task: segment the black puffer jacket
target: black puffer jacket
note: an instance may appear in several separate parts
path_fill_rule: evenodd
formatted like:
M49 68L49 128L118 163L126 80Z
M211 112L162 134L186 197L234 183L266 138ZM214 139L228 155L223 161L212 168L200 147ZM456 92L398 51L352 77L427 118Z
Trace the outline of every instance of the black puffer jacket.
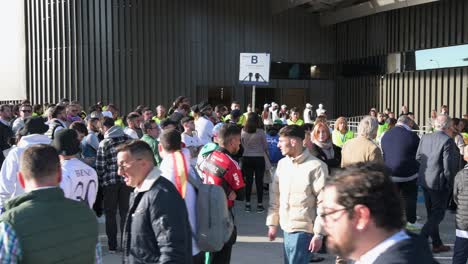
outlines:
M468 231L468 164L460 171L459 171L455 178L454 184L453 195L454 200L457 205L456 222L456 228L460 230Z
M172 183L160 175L159 169L155 168L148 175L139 190L132 193L130 204L130 209L127 216L124 231L124 250L123 263L192 263L192 248L191 241L192 237L185 203L175 187Z

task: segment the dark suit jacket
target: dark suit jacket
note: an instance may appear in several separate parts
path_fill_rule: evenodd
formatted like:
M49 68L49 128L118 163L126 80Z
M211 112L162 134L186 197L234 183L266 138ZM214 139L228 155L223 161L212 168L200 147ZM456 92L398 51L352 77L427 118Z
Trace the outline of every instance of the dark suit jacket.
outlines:
M454 140L442 131L437 131L433 133L424 135L421 139L416 156L416 160L420 163L419 171L418 182L422 187L437 191L445 191L452 190L454 178L457 172L459 161L459 152Z
M14 135L12 129L1 122L0 123L0 167L3 162L5 158L3 154L3 150L10 148L9 142L10 140L10 138L14 137Z
M377 264L434 264L438 263L433 257L428 244L424 239L414 234L409 233L410 239L408 239L401 241L389 248L378 257L373 263Z

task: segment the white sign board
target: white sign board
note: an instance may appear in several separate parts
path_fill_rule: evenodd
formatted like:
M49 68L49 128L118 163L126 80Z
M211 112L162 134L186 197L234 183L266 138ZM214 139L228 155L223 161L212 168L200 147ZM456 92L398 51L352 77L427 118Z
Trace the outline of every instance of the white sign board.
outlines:
M240 84L249 85L269 85L270 63L270 54L266 53L240 53L240 67L239 80Z

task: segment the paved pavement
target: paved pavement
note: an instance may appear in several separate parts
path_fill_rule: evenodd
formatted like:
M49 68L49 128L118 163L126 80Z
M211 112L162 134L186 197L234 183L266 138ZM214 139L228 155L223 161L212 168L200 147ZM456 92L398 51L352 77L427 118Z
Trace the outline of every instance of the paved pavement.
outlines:
M262 263L277 264L283 263L282 234L280 234L276 241L270 242L267 237L267 230L265 223L266 212L260 213L255 212L247 213L243 211L243 203L237 202L235 209L236 222L238 227L238 236L237 243L234 245L231 264L246 264L253 263L258 264ZM455 225L454 214L447 212L444 221L440 227L441 236L444 243L452 247L455 239ZM104 264L121 263L121 256L117 254L109 254L107 250L107 240L103 223L101 223L100 230L100 238L103 246ZM447 253L435 255L436 259L442 264L452 263L452 258L453 250ZM419 222L424 223L426 214L424 205L420 199L418 206L418 214L421 218ZM322 263L330 264L334 263L334 256L325 254L320 254L326 259ZM252 203L252 209L255 209L255 203Z

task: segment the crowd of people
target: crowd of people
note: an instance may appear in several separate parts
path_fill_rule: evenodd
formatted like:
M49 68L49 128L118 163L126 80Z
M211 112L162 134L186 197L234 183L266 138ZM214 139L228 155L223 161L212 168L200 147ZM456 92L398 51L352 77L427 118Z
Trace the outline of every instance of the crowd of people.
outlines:
M239 101L233 101L230 107L202 102L192 105L188 97L179 96L168 109L160 104L155 109L142 105L123 116L116 105L99 103L84 111L79 102L63 99L56 104L32 105L27 99L17 105L0 105L0 257L1 263L102 262L101 245L98 238L97 217L104 216L108 251L113 254L122 254L124 263L229 263L237 235L233 208L236 201L241 202L246 212L266 213L267 234L270 240L275 240L281 227L284 235L284 262L295 264L324 261L317 252L327 251L336 255L336 263L437 263L431 255L452 250L441 239L438 228L447 210L456 211L456 238L452 263L466 263L468 256L468 191L465 187L468 180L468 132L468 116L450 118L447 106L442 106L440 111L432 111L423 136L412 112L404 105L397 117L390 109L380 112L374 108L360 120L356 132L351 129L345 117L339 117L332 122L327 119L327 111L321 103L317 109L307 102L304 110L272 102L264 105L262 111L255 112L249 105L243 114ZM208 205L200 204L200 184L219 186L224 193L227 221L225 238L216 250L209 250L200 236L201 210ZM427 218L423 225L417 222L417 196L420 188L424 196ZM264 204L265 190L269 197L269 205Z

